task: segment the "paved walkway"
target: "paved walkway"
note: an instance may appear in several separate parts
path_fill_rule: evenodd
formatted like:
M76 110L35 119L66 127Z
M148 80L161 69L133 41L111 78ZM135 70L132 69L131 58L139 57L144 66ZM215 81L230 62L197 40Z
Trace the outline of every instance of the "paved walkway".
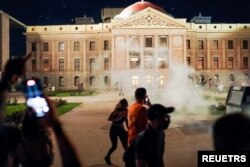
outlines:
M67 132L70 138L76 147L81 160L85 167L104 167L106 166L103 158L110 146L110 141L108 135L110 124L107 120L108 115L115 105L117 101L121 98L117 92L107 92L94 97L74 97L74 101L83 102L81 105L60 117ZM166 133L167 135L166 146L165 150L166 150L164 157L167 167L197 167L197 150L212 150L211 129L213 123L217 116L205 115L182 115L177 113L172 115L172 122L170 128ZM121 144L119 143L117 149L112 156L111 159L113 163L120 167L124 166L121 158L123 153ZM58 167L61 166L58 154L56 156L54 167ZM127 97L125 98L131 99L131 97ZM69 99L73 100L72 97Z
M77 149L80 158L84 167L104 167L106 166L103 158L110 146L110 142L108 132L111 123L107 121L107 117L114 107L118 100L123 97L118 96L118 92L107 92L91 97L64 97L69 102L81 102L82 104L71 111L61 116L60 118L67 133ZM175 113L172 116L172 122L170 127L166 132L167 137L166 140L166 145L164 158L167 167L197 167L197 150L213 150L211 135L211 129L212 125L218 116L204 115L186 115ZM124 166L121 158L123 153L121 144L119 143L117 149L112 156L111 159L113 163L120 167ZM61 167L58 151L56 148L55 153L55 161L53 167ZM132 96L124 96L129 100L130 104L133 101ZM218 96L224 97L227 95L218 94ZM23 100L20 96L19 98L20 102Z

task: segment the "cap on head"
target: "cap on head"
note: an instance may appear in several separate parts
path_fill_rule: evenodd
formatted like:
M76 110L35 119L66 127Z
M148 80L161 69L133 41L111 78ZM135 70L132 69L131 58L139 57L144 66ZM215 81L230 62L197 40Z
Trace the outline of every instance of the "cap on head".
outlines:
M141 87L139 89L138 87L135 91L135 98L138 99L144 99L146 95L146 93L147 93L145 88Z
M156 118L164 116L166 114L172 113L174 111L174 107L164 107L163 105L159 104L153 104L148 110L147 112L147 116L150 121L154 120Z

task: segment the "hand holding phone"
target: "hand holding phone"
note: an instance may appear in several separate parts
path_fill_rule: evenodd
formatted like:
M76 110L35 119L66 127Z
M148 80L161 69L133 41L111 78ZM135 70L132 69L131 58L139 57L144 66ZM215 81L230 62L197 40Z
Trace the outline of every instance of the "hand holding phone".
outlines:
M48 105L44 96L43 88L39 80L37 79L29 79L24 82L24 93L26 97L27 101L26 102L27 106L31 107L35 112L37 117L41 117L45 116L45 115L49 110L49 109Z

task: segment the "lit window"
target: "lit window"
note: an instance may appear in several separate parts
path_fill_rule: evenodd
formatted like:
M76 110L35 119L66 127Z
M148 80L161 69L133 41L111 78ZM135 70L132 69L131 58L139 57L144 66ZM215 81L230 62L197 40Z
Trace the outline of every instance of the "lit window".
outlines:
M139 68L140 64L139 57L131 57L130 60L130 68L132 69Z
M139 77L137 76L133 76L132 79L132 86L137 86L139 83Z
M164 76L160 76L159 79L159 83L160 85L164 85Z
M64 42L60 42L59 41L58 46L59 51L64 51L65 50L65 46Z
M158 58L158 67L159 69L163 69L166 68L166 63L165 58Z

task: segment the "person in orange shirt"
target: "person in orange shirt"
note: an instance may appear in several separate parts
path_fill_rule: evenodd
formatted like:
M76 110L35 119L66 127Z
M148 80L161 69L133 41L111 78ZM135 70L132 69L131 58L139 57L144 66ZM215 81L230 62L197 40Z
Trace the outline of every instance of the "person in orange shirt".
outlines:
M150 105L151 105L150 101L147 96L147 93L145 88L139 87L141 88L137 88L135 92L135 98L136 102L132 104L129 108L128 113L128 145L129 145L137 138L138 134L146 128L147 124L147 110Z

